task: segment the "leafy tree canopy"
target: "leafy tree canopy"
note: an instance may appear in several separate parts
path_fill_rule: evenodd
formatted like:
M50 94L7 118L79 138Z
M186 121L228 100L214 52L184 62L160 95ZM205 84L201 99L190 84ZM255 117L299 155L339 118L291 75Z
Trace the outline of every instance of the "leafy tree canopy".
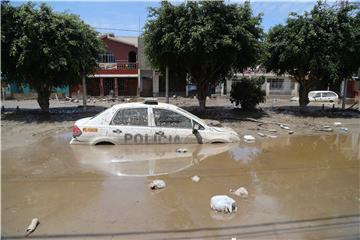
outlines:
M149 18L145 27L144 37L145 41L146 53L153 66L162 69L167 66L176 71L186 72L197 86L198 92L198 99L201 107L205 107L205 100L209 84L215 84L219 82L233 70L242 70L247 67L255 64L260 54L261 46L262 30L260 26L261 20L261 16L252 16L252 12L250 6L247 2L242 5L232 4L226 4L221 1L191 1L177 5L164 1L159 8L151 8L149 12Z
M44 112L48 111L49 103L49 96L53 87L62 86L75 83L80 83L83 76L92 73L96 70L98 54L102 51L103 47L94 30L77 16L72 14L53 12L49 6L42 4L37 8L33 3L26 3L18 7L11 6L9 2L1 2L1 16L2 22L1 35L2 72L4 81L19 83L27 83L38 92L38 103Z
M267 53L264 64L267 70L280 74L287 73L291 74L300 85L299 92L301 106L306 106L309 101L307 95L310 89L320 82L338 85L340 81L351 76L357 70L360 65L360 18L358 6L346 2L330 7L324 2L318 2L316 6L310 12L306 12L302 15L292 13L289 17L285 25L277 25L270 30L267 36L266 47Z

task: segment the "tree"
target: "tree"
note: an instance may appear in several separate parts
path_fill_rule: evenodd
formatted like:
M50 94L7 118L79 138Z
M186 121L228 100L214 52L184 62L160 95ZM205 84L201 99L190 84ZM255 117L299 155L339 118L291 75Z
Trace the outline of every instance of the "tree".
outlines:
M171 70L188 74L192 81L196 84L198 92L197 97L201 108L205 108L206 96L210 84L215 85L225 78L232 70L242 70L247 67L255 64L261 51L261 46L262 30L260 26L261 18L260 16L253 17L249 2L247 2L242 5L228 4L218 1L189 1L175 6L164 0L159 8L151 8L149 12L149 17L145 26L144 38L145 42L145 51L152 65L160 69L164 69L167 65Z
M299 84L299 102L300 106L305 106L309 103L308 92L314 87L319 84L326 85L328 84L337 85L345 78L349 78L356 70L360 64L360 50L359 46L360 36L359 13L354 17L354 11L359 11L355 4L344 3L339 6L329 7L325 2L318 2L311 12L306 12L302 15L292 13L287 20L286 25L278 25L272 28L268 33L265 45L267 54L265 58L264 64L268 71L273 71L278 74L289 73Z
M263 78L256 79L252 79L246 78L244 77L233 83L232 86L230 94L230 99L231 103L235 103L236 107L240 104L242 109L247 110L254 110L256 106L260 103L265 101L265 97L266 95L265 91L261 89L261 85L263 84L264 80Z
M81 78L96 71L97 65L98 54L103 50L102 44L95 31L88 25L83 22L78 16L66 13L59 13L53 12L49 6L42 4L38 7L31 3L27 3L17 7L13 7L7 2L1 2L1 12L2 24L1 33L2 74L5 81L20 84L27 84L38 92L38 102L43 112L49 112L49 97L53 88L81 82Z

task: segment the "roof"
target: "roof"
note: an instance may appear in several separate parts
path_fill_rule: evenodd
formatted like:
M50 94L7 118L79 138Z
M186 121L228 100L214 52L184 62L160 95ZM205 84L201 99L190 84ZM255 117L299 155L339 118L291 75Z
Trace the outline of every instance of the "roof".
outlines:
M138 37L126 36L116 36L112 34L107 34L100 37L102 38L106 38L110 40L122 43L133 46L137 48L138 46Z

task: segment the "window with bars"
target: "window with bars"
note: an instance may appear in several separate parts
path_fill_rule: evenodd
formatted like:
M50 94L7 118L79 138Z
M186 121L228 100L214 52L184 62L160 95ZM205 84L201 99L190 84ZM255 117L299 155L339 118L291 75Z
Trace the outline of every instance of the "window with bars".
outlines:
M112 53L108 52L107 52L103 54L99 54L99 62L102 63L114 63L116 62L115 57Z
M274 79L270 79L268 80L270 83L270 89L273 90L279 90L283 89L283 85L284 81L283 79L275 78Z

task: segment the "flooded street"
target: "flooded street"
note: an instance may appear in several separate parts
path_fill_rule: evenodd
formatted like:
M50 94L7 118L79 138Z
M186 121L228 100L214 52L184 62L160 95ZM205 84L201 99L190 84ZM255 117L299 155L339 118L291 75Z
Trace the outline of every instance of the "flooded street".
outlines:
M215 239L247 238L262 239L351 239L359 237L360 215L360 135L357 130L347 133L335 133L319 135L308 135L282 136L276 139L266 139L252 143L201 145L78 146L68 144L71 136L67 133L44 137L40 141L21 147L8 148L2 151L2 237L9 239L23 238L26 229L32 218L38 217L41 223L31 237L35 238L80 239L90 238L157 239ZM230 196L237 202L238 210L232 214L217 213L210 209L210 198L217 194ZM154 191L149 189L148 184L155 179L164 179L167 188ZM230 189L236 189L244 186L249 192L248 199L242 199L230 193ZM200 182L192 182L191 177L196 175L200 177ZM184 154L175 151L179 147L188 149Z

